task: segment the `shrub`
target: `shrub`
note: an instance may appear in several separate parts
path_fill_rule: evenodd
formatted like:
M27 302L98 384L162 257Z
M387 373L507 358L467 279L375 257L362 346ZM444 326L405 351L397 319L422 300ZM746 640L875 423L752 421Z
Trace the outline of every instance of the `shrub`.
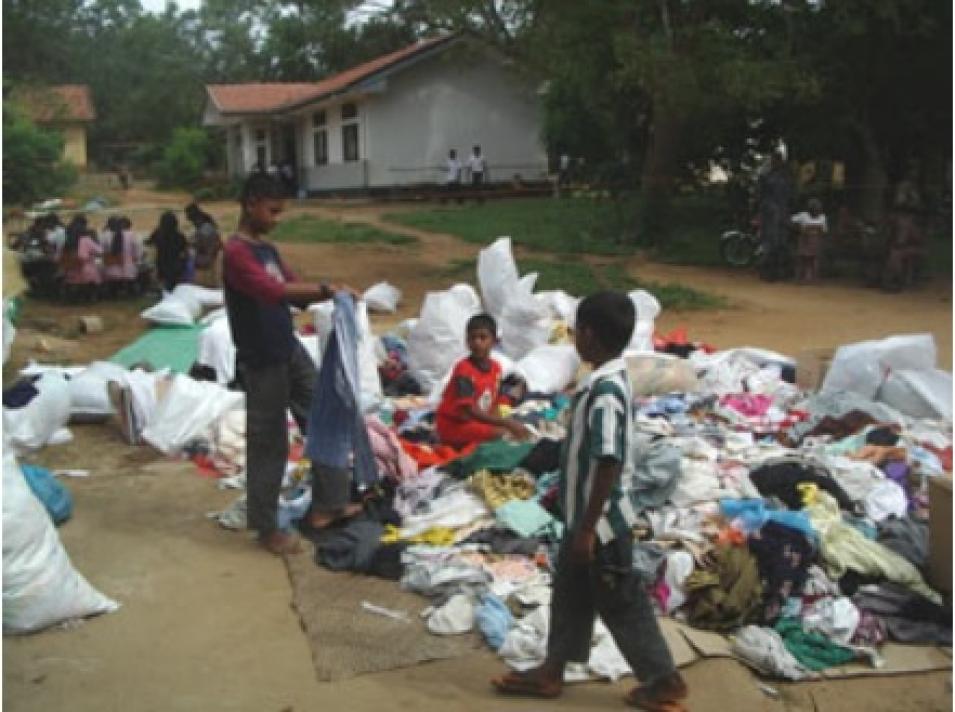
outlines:
M171 140L162 152L162 156L157 166L157 176L160 187L193 189L201 183L207 163L210 143L208 136L204 130L196 128L178 128L173 133Z
M44 198L55 197L71 186L77 178L76 167L62 159L63 140L58 132L42 129L26 118L16 106L5 100L3 110L3 158L2 165L3 173L2 186L5 203L28 204Z

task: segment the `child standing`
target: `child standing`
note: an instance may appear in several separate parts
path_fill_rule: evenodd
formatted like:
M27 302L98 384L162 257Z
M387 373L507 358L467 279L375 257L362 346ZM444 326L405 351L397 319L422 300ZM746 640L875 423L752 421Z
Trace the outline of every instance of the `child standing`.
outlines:
M798 227L797 244L797 279L801 281L812 282L818 279L819 269L819 261L822 239L828 232L826 216L822 212L822 203L817 199L813 198L808 201L806 211L797 214L792 217L792 222Z
M508 433L518 439L525 439L530 434L525 426L518 421L497 416L498 408L501 403L500 391L502 371L499 363L490 356L491 350L497 342L496 322L489 314L479 314L470 318L466 326L466 341L470 354L455 365L449 382L443 393L436 415L436 427L441 442L458 448L499 438Z
M284 263L275 247L265 240L284 208L284 187L269 175L254 174L247 179L240 197L241 216L237 232L226 242L223 258L223 281L230 328L237 351L237 371L246 392L247 486L248 527L258 532L260 544L276 555L298 551L298 539L277 527L278 499L288 457L286 409L291 409L303 433L311 403L315 371L314 363L295 335L289 304L305 304L332 298L338 289L324 284L299 282Z
M574 343L582 359L593 365L593 371L579 387L572 402L568 432L562 449L559 482L565 530L553 581L553 592L546 660L540 667L524 672L513 672L491 681L500 693L556 698L562 691L565 663L589 661L594 616L599 613L641 685L627 695L628 704L646 710L679 710L688 690L676 669L647 596L632 572L632 530L636 518L621 487L621 479L632 471L631 432L633 423L631 387L624 361L620 357L634 329L635 309L627 295L607 291L584 298L577 310Z

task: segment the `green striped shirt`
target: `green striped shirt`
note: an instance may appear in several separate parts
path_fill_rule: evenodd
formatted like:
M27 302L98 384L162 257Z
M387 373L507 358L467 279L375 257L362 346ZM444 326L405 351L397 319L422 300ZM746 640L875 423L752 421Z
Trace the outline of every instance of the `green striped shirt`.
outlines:
M572 402L568 430L561 454L560 483L560 499L566 526L572 531L581 520L587 508L599 459L609 457L621 462L623 472L613 486L596 527L596 533L602 543L606 543L632 528L637 517L623 490L622 482L630 480L632 475L631 435L633 426L631 388L625 362L619 358L607 362L591 374L579 387Z

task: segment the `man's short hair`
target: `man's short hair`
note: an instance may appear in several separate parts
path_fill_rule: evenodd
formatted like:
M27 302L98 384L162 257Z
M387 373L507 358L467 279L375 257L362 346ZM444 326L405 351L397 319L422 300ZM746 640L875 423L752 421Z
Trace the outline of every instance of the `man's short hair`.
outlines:
M606 291L596 293L585 298L580 302L576 314L576 325L578 329L585 326L591 330L602 347L611 353L620 354L631 340L636 318L636 310L633 302L625 293Z
M481 313L473 316L468 320L466 327L466 334L479 329L487 329L496 339L497 335L497 327L495 319L489 314L485 313Z
M248 176L248 177L243 185L239 199L240 206L245 206L250 202L254 200L267 199L285 199L285 187L274 177L268 174L254 173Z

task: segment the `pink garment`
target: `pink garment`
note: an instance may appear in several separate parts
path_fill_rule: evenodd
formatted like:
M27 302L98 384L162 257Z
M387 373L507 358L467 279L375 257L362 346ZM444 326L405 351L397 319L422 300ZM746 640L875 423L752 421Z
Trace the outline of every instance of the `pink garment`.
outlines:
M760 394L732 394L723 396L719 401L722 406L729 407L747 417L757 417L765 415L774 402L771 396Z
M376 462L379 473L397 482L416 477L418 473L417 463L404 451L396 434L374 415L366 416L365 421L370 443Z
M78 243L76 257L77 261L71 268L67 269L64 275L65 282L72 285L97 284L102 283L102 276L95 260L95 256L102 254L102 248L94 239L88 236L82 236Z
M105 264L103 271L103 276L108 281L134 281L138 274L138 265L142 257L142 245L132 231L125 231L122 236L123 240L123 247L120 264ZM111 231L105 231L105 239L103 243L104 260L109 262L113 235Z

